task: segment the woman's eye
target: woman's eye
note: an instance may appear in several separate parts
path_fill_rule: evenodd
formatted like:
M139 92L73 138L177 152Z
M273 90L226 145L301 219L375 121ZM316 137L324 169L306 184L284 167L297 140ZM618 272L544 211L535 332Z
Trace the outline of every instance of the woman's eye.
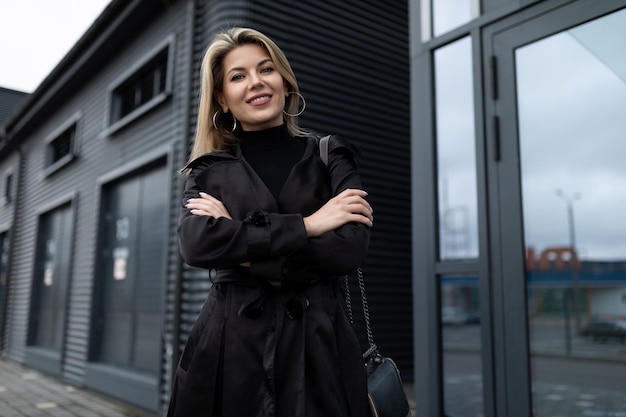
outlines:
M231 81L238 81L244 78L245 77L241 74L236 74L231 77Z
M266 67L261 69L261 73L270 73L274 71L274 68L272 67Z

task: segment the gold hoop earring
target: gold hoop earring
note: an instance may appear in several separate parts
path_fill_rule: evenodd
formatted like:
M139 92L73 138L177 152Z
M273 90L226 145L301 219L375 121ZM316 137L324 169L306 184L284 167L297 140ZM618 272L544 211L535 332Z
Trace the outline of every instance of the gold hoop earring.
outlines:
M225 114L220 110L219 110L215 112L212 118L213 125L215 129L219 131L219 127L217 125L217 117L219 113ZM230 131L226 131L224 128L224 132L231 133L233 133L237 128L237 122L234 116L233 117L233 126L231 130Z
M287 94L297 94L300 99L302 100L303 104L302 108L298 113L294 114L291 114L287 113L283 108L283 113L288 116L292 117L296 117L302 114L304 111L306 107L306 102L303 96L299 92L291 91Z

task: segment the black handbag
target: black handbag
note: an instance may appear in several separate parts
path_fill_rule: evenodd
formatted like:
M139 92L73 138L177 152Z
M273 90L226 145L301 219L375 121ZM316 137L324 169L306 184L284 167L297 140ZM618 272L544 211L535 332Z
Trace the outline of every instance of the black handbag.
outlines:
M369 317L369 310L366 296L363 276L361 268L358 268L357 273L369 347L363 355L366 368L369 405L372 417L407 417L411 415L409 404L404 390L399 371L395 363L391 358L382 356L374 342ZM345 277L346 304L350 321L353 322L353 318L348 277Z
M372 417L409 417L411 413L407 398L404 391L399 371L395 363L391 358L382 356L374 342L369 317L369 310L366 296L363 276L361 268L358 268L357 273L369 347L363 355L367 376L368 398ZM328 165L328 148L330 135L319 138L319 153L324 164ZM344 276L346 304L350 321L353 324L353 317L348 276Z

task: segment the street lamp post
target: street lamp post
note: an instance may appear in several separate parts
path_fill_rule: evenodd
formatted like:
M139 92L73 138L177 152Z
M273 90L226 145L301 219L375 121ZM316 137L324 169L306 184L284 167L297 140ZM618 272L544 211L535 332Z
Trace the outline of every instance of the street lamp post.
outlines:
M570 261L570 266L572 275L573 305L576 330L580 331L581 327L580 316L579 290L578 271L576 263L578 259L578 253L576 247L575 225L573 205L576 200L580 199L580 193L575 193L571 196L566 195L561 189L556 189L556 195L560 197L565 201L567 209L569 240L572 253L572 257Z

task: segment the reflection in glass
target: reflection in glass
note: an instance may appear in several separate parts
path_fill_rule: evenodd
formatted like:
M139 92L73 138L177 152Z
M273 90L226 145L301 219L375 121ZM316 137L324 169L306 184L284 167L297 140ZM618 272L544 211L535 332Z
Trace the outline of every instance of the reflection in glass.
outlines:
M433 26L433 32L434 36L438 36L444 33L454 29L466 23L480 15L480 4L478 0L432 0Z
M450 416L479 417L483 416L482 366L481 347L480 302L479 298L478 277L470 275L449 275L441 277L441 309L444 397L444 408L445 414Z
M623 160L626 153L626 56L624 50L626 35L626 9L518 49L516 57L525 244L532 360L532 377L535 415L541 417L560 415L622 415L626 409L626 282L626 165Z
M477 218L477 196L474 117L471 39L467 37L435 51L434 59L435 71L438 187L440 259L466 259L478 256Z

